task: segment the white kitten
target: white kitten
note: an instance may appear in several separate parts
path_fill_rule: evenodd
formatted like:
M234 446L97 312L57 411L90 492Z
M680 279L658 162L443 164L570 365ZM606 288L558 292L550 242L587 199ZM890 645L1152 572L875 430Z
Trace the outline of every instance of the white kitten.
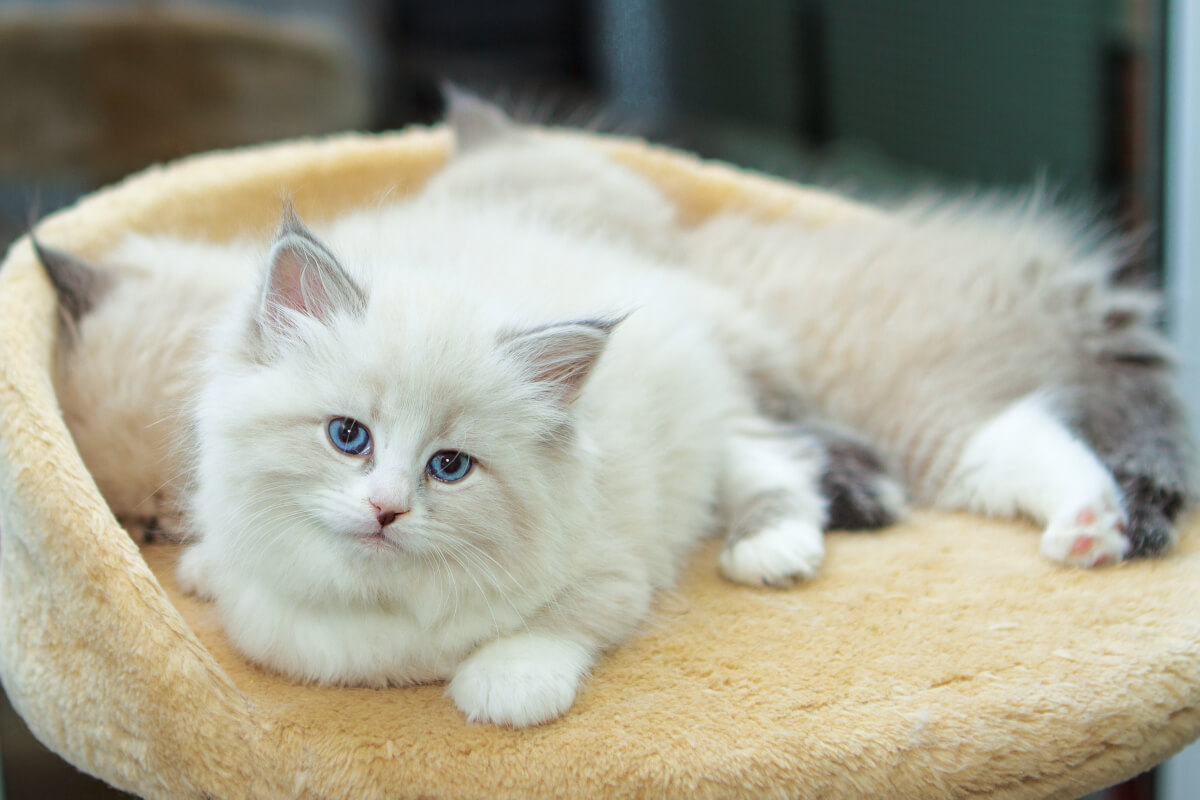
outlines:
M287 217L274 245L264 286L249 293L216 330L195 410L196 473L190 513L197 539L180 561L185 583L213 599L233 643L252 659L302 680L380 686L449 679L448 693L470 719L513 725L540 723L564 713L599 652L623 639L646 617L654 590L671 585L698 537L734 522L722 566L731 579L780 585L815 573L823 554L824 502L817 491L821 455L780 436L756 411L755 394L711 332L713 318L735 328L742 313L723 296L603 238L572 235L522 210L450 202L435 192L398 207L350 216L331 227L328 248L293 217ZM739 327L770 346L755 324Z

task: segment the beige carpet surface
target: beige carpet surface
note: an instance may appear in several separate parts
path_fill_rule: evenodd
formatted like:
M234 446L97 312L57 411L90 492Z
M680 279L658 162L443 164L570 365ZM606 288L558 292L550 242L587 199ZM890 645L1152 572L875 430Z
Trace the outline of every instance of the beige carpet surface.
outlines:
M1074 797L1146 769L1200 735L1200 529L1191 523L1172 556L1087 573L1042 561L1032 526L926 513L881 534L832 534L824 573L811 583L784 591L737 588L715 576L715 544L699 552L678 590L661 598L646 632L604 658L571 711L556 723L520 732L467 724L437 686L380 691L302 687L256 669L229 650L209 606L178 594L170 570L177 548L154 544L139 551L107 512L58 415L49 375L57 324L52 292L22 240L0 271L0 674L15 706L42 741L80 767L126 789L154 797L867 797ZM419 185L444 160L449 142L441 131L347 138L204 156L136 177L46 221L41 233L59 247L94 257L113 245L125 230L166 230L217 239L271 230L285 188L310 220ZM811 226L862 210L838 198L757 178L638 144L598 142L660 182L693 219L732 204Z

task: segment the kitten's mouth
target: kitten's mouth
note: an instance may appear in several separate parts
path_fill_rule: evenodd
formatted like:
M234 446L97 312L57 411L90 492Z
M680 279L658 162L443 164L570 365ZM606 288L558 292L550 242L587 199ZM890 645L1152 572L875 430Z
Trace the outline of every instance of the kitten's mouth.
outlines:
M358 541L369 550L374 551L382 551L386 550L395 551L399 551L403 549L398 543L388 537L383 530L365 534L361 534L357 536Z

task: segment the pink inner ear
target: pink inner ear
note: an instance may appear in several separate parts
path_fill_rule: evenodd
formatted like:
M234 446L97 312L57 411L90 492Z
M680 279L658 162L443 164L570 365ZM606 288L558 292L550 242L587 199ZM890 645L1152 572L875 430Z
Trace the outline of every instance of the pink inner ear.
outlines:
M569 404L576 399L607 342L609 332L617 322L603 320L564 323L519 334L508 341L507 349L530 367L532 380L543 386L563 404Z
M553 387L562 401L568 403L573 401L578 395L595 359L575 357L545 364L536 376L535 380Z
M270 314L272 309L287 308L319 320L325 320L331 309L330 298L315 266L311 262L309 254L295 244L289 243L278 248L273 261L267 297L267 309Z

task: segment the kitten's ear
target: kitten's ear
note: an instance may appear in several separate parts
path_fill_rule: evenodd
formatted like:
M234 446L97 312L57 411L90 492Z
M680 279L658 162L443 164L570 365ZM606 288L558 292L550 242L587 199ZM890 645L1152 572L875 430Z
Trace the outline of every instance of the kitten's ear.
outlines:
M504 138L518 130L518 126L497 106L447 81L441 86L445 104L445 115L447 123L455 133L456 151L459 155L479 149Z
M366 307L366 294L345 271L331 252L299 219L289 201L284 208L283 218L271 249L268 272L258 311L258 322L267 329L281 332L290 330L289 313L294 312L326 323L337 313L362 313Z
M529 380L544 387L549 396L565 406L575 400L607 344L610 333L624 318L615 319L576 321L551 325L502 336L502 342L507 353L529 367Z
M112 283L109 276L96 270L86 262L68 253L42 245L31 229L29 235L36 255L56 291L61 309L71 321L77 322L95 306Z

